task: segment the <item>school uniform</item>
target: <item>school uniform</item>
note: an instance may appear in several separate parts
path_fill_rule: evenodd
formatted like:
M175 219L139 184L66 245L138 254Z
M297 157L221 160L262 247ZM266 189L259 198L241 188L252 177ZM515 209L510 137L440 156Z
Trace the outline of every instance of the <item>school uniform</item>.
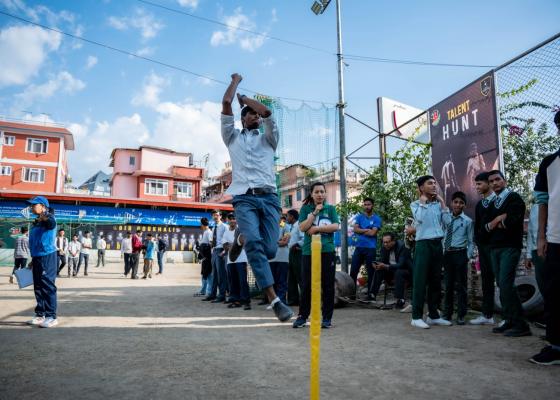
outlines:
M429 312L429 316L432 320L440 318L438 307L440 301L441 291L441 275L443 259L443 250L442 241L444 234L442 223L442 216L444 211L438 201L427 202L423 204L418 200L410 204L416 230L415 239L415 248L413 274L413 301L412 320L422 319L424 303L426 299L426 286L428 290L427 300Z
M454 309L454 293L457 292L457 305L458 303L457 318L463 321L467 313L468 261L473 256L474 246L473 240L474 232L473 220L463 213L456 216L449 212L443 214L443 223L446 234L443 242L444 248L444 255L443 260L444 266L445 288L445 319L451 320Z

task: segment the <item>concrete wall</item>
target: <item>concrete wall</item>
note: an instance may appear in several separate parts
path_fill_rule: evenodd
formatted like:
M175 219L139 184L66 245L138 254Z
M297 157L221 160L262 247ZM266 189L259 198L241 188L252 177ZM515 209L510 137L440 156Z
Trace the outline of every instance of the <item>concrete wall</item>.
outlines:
M183 155L174 154L153 149L144 148L142 149L141 164L140 169L143 171L171 173L173 166L188 167L188 163L189 161L187 157Z
M112 196L116 197L127 198L138 198L138 185L137 178L132 176L124 175L115 175L113 179L112 192Z

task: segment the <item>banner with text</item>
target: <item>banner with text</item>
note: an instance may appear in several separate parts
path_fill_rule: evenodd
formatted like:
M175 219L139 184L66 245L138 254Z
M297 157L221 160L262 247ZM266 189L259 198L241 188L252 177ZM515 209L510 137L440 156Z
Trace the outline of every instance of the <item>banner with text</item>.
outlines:
M457 191L463 191L467 196L467 214L474 217L474 208L479 198L474 181L475 176L481 172L499 168L499 141L496 116L495 95L495 86L493 80L493 75L489 73L429 109L430 124L429 122L432 150L432 171L438 182L447 205L451 205L452 194Z

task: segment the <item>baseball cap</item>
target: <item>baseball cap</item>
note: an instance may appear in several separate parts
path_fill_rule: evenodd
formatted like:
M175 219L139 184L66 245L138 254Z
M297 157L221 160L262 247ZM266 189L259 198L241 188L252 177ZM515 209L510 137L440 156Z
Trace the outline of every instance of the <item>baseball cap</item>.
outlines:
M45 197L41 196L37 196L29 200L27 200L27 204L28 203L31 205L37 204L41 204L48 208L49 207L49 203L47 199Z

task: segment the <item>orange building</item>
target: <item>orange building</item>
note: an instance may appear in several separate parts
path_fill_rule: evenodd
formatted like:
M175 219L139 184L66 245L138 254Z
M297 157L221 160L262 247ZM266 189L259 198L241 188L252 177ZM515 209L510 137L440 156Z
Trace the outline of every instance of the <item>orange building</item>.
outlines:
M142 199L149 200L166 200L192 202L200 202L201 194L201 185L204 175L204 169L193 166L192 154L176 152L168 149L151 146L142 146L137 149L117 148L112 151L110 165L113 169L111 184L111 193L113 197Z
M13 122L0 120L0 190L14 190L26 192L62 193L68 173L66 152L74 149L74 141L72 133L62 126L48 125L40 125L36 123Z

